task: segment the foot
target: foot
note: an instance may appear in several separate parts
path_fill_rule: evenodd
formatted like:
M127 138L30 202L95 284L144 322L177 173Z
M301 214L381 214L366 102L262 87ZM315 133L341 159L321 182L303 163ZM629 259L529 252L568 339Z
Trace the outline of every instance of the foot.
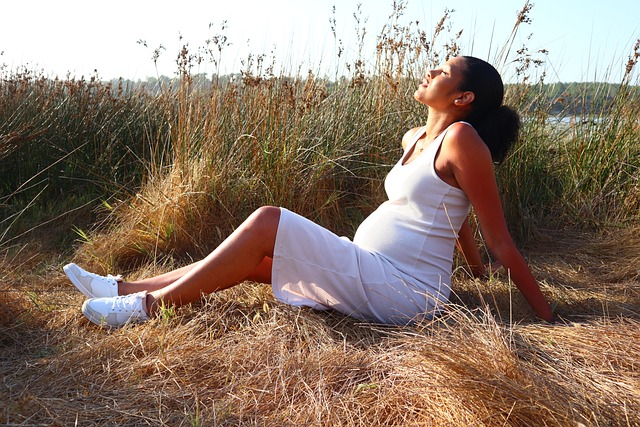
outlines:
M84 294L88 298L92 298L113 297L118 295L118 280L122 280L120 276L101 276L84 270L75 264L71 263L63 267L65 273L78 290Z
M130 323L142 323L149 319L146 309L146 290L138 293L129 295L104 298L94 298L86 300L82 307L83 314L93 323L101 327L114 328L118 328Z

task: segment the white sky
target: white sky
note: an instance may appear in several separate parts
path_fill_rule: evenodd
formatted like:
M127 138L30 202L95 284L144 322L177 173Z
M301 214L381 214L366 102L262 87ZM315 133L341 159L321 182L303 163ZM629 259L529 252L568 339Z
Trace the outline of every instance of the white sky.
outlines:
M295 73L300 66L303 73L308 69L318 70L318 63L329 66L335 58L335 45L329 22L335 4L338 34L347 50L357 50L354 13L360 3L367 33L368 55L373 59L375 38L392 10L393 0L173 0L22 0L0 0L0 64L12 71L24 65L31 70L44 71L45 75L65 77L69 71L75 77L92 75L95 69L103 80L119 77L142 79L159 74L172 76L177 69L175 59L182 44L187 43L194 50L215 34L219 34L222 22L227 21L226 35L231 45L223 50L222 72L240 72L241 62L250 52L254 54L266 53L268 58L275 45L276 63ZM618 81L636 40L640 37L640 0L533 0L532 23L521 28L515 47L526 45L530 51L547 48L547 81ZM446 8L455 10L450 21L454 33L463 28L462 53L492 59L497 48L503 45L525 0L408 0L404 20L419 20L421 28L430 34ZM159 59L157 72L151 57L154 49L161 45L166 48ZM147 42L148 49L136 42L142 39Z

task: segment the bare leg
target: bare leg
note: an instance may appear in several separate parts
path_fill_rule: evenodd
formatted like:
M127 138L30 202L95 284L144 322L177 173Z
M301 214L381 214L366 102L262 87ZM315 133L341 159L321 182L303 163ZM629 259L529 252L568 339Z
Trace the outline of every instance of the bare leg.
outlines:
M118 287L118 295L127 295L140 292L145 290L149 292L159 290L175 282L203 261L200 260L186 266L152 277L130 282L124 281L119 282ZM255 271L238 282L251 281L262 283L271 283L271 275L272 257L264 257L263 261L259 264Z
M146 290L150 292L160 289L171 284L183 276L197 265L201 260L193 263L157 276L152 277L130 282L122 281L118 283L118 295L127 295Z
M146 286L155 287L165 283L164 287L153 290L147 294L147 310L149 314L155 310L156 302L160 300L172 305L178 306L198 300L203 293L210 293L231 287L244 280L253 280L269 283L271 279L271 264L280 214L280 209L276 207L262 207L256 211L217 248L203 260L169 273L150 279L146 282Z

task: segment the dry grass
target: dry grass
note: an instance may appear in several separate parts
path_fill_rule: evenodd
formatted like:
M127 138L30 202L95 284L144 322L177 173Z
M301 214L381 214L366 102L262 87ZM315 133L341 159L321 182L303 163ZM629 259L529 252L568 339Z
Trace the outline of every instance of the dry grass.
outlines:
M405 329L363 324L338 315L288 307L275 302L267 287L250 284L206 298L199 304L186 307L142 325L106 333L85 321L79 310L82 298L63 277L57 257L48 257L29 247L7 251L2 259L0 335L0 367L3 379L0 389L0 422L9 425L293 425L504 426L631 426L640 425L640 300L638 227L609 234L554 235L553 239L540 235L526 251L547 295L551 295L567 325L550 326L537 323L517 292L511 293L507 280L499 275L488 281L469 280L461 273L456 275L457 300L440 320ZM137 270L132 276L149 274L150 270Z

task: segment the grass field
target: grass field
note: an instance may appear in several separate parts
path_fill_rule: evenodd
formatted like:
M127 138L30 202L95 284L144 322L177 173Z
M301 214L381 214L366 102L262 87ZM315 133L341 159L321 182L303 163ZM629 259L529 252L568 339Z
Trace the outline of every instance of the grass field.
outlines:
M458 260L453 283L455 297L442 318L405 328L367 324L339 315L289 307L276 302L269 288L250 282L177 310L167 309L149 323L108 333L89 324L79 311L83 300L61 271L71 259L98 273L123 273L132 280L180 266L209 252L255 208L265 204L282 205L350 237L358 223L383 199L382 180L399 153L402 133L424 122L426 112L410 98L424 69L460 52L455 33L446 33L446 15L428 40L415 26L395 26L379 37L376 64L350 63L346 77L330 79L311 72L296 76L275 75L267 57L250 57L236 79L203 77L193 71L200 57L184 49L175 79L146 87L88 79L53 80L27 69L0 71L0 425L382 426L640 426L640 144L640 103L636 68L640 42L630 54L623 81L617 86L593 84L607 93L607 103L587 109L564 126L550 124L551 104L565 104L568 112L583 101L579 95L550 101L542 79L532 80L538 57L524 49L506 55L518 82L508 86L507 101L524 114L522 140L497 172L508 224L563 324L540 324L503 271L485 280L471 279Z
M558 311L567 321L567 325L540 325L504 276L477 282L458 273L454 284L457 296L448 313L440 320L405 329L364 324L341 316L291 308L275 302L268 288L251 284L205 298L200 304L169 312L147 324L108 333L91 326L78 311L82 300L59 271L64 257L28 249L3 261L1 366L3 381L0 391L3 424L10 425L311 425L389 425L638 426L640 394L638 364L640 357L640 288L637 269L640 252L637 229L609 235L555 233L525 250L546 294L559 304ZM157 267L151 265L134 273L142 277Z

